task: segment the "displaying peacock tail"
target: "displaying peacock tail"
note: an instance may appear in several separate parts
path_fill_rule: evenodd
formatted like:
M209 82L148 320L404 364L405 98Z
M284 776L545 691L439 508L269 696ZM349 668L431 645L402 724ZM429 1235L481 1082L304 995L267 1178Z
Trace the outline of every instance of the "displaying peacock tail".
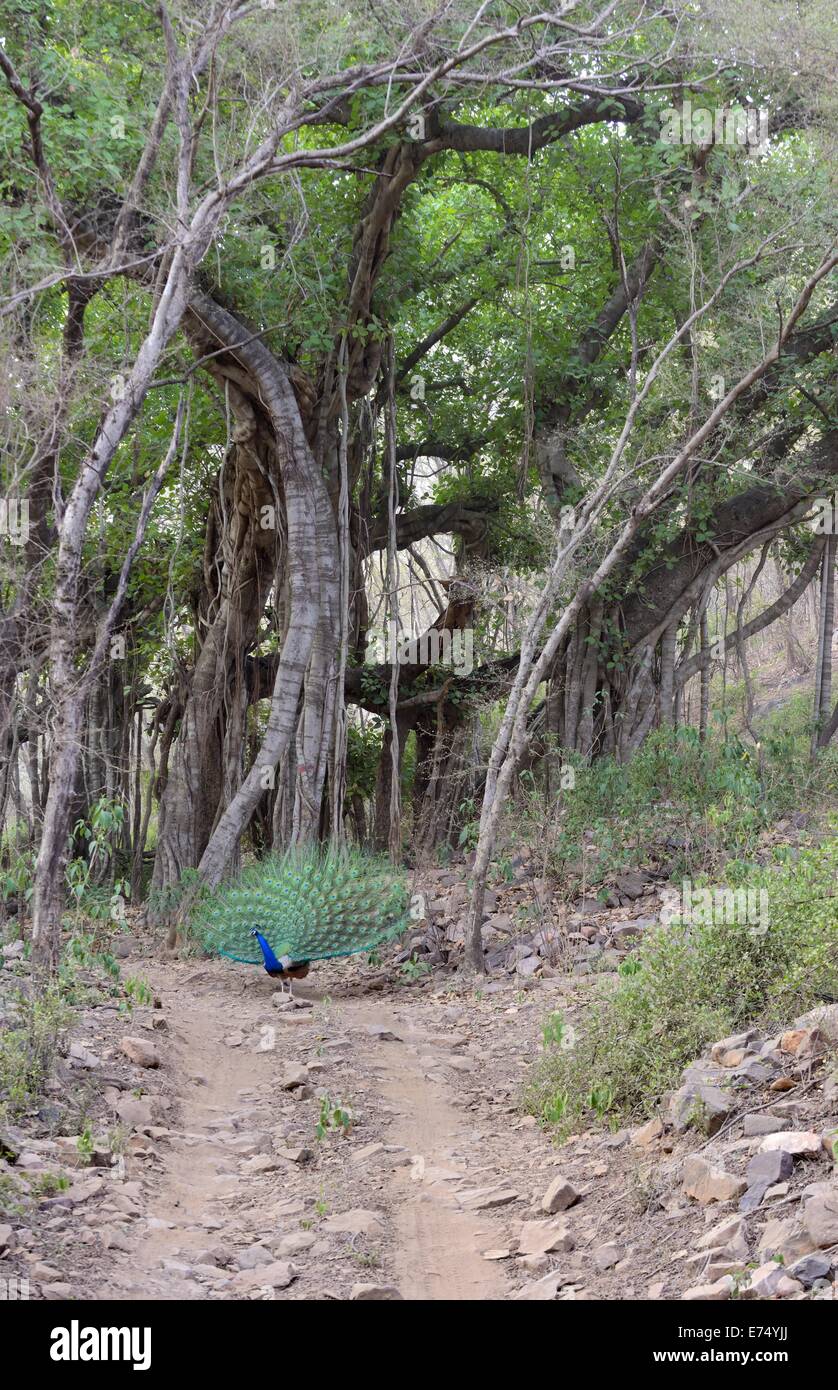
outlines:
M207 950L245 963L262 964L261 948L252 933L257 925L277 957L290 957L296 960L313 960L360 953L402 933L408 924L409 893L403 877L388 862L349 849L329 852L299 851L265 859L245 870L235 881L223 886L201 904L194 925Z

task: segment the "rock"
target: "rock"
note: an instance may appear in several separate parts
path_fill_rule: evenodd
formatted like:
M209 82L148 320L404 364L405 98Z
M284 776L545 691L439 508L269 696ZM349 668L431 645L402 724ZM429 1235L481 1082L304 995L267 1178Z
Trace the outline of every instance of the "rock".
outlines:
M663 1125L660 1119L655 1117L633 1132L631 1142L638 1147L649 1147L663 1135Z
M730 1298L734 1288L734 1279L730 1276L726 1276L715 1282L697 1286L686 1290L681 1297L683 1301L724 1301Z
M838 1244L838 1187L834 1192L812 1197L804 1204L803 1221L806 1232L817 1247L825 1248Z
M788 1272L791 1278L796 1280L806 1288L810 1287L818 1280L829 1279L832 1271L832 1260L827 1256L815 1254L810 1254L802 1258L792 1265Z
M279 1148L277 1151L278 1156L298 1165L301 1165L310 1161L314 1158L314 1154L313 1150L305 1146L298 1146L293 1148Z
M57 1282L50 1284L41 1284L41 1296L48 1301L68 1301L76 1298L76 1293L74 1288L71 1284L63 1282Z
M457 1195L461 1206L473 1211L489 1210L506 1205L519 1200L520 1194L512 1189L501 1187L468 1190Z
M745 1232L745 1224L742 1216L731 1216L715 1226L697 1241L698 1248L716 1253L722 1248L736 1259L748 1259L749 1247Z
M811 1028L798 1028L785 1032L780 1038L780 1051L789 1055L793 1055L801 1060L810 1060L816 1057L824 1055L827 1049L827 1043L824 1035L818 1027Z
M102 1066L101 1059L95 1054L87 1049L80 1042L72 1042L69 1049L69 1057L85 1069L92 1070Z
M316 1244L316 1237L310 1232L301 1230L292 1232L282 1237L276 1247L276 1253L282 1257L298 1255L306 1252Z
M114 1108L122 1123L132 1129L138 1129L151 1125L153 1118L152 1108L149 1102L128 1097L123 1097L116 1104Z
M309 1079L308 1068L298 1063L291 1063L286 1065L285 1069L278 1082L280 1090L293 1090L306 1084Z
M550 1184L541 1201L541 1209L548 1213L555 1213L563 1211L573 1205L579 1200L580 1194L567 1179L558 1175Z
M759 1147L760 1154L780 1150L794 1157L808 1157L815 1158L819 1156L822 1150L821 1136L810 1131L787 1131L768 1135L763 1139Z
M331 1217L324 1221L322 1228L325 1231L355 1235L362 1235L372 1238L381 1238L384 1234L384 1228L378 1212L364 1209L354 1209Z
M668 1112L676 1132L682 1132L691 1127L696 1128L710 1137L720 1129L735 1107L734 1099L718 1087L710 1083L690 1080L672 1095Z
M784 1198L788 1195L791 1185L787 1182L781 1182L771 1186L765 1191L764 1198L766 1203Z
M771 1058L750 1056L733 1070L733 1074L736 1078L756 1086L760 1086L768 1084L776 1074L777 1064Z
M728 1201L742 1196L748 1186L745 1180L737 1177L701 1158L694 1155L685 1160L683 1172L684 1188L685 1194L703 1204Z
M552 1271L535 1283L527 1286L512 1295L513 1301L553 1301L556 1297L559 1287L566 1281L564 1276L557 1271Z
M740 1289L740 1297L748 1299L770 1297L778 1291L778 1286L785 1275L784 1265L772 1260L761 1265L752 1271L748 1283Z
M575 1243L566 1226L560 1222L545 1220L525 1221L520 1228L518 1239L518 1251L519 1255L546 1254L560 1251L568 1252L573 1249Z
M838 1003L831 1003L813 1009L796 1020L794 1026L798 1029L808 1029L817 1028L826 1042L833 1047L838 1046Z
M160 1059L153 1045L144 1039L135 1037L123 1037L120 1042L120 1048L133 1064L145 1068L157 1068L160 1064Z
M751 1114L745 1116L743 1122L743 1133L745 1137L754 1137L777 1133L790 1127L791 1123L790 1118L779 1117L769 1114Z
M761 1147L759 1152L752 1158L747 1166L746 1174L749 1184L765 1181L769 1184L779 1182L790 1176L793 1170L793 1159L791 1153L783 1149L774 1149L766 1150Z
M379 1024L367 1025L365 1032L371 1037L378 1041L403 1042L402 1038L385 1025Z
M730 1036L715 1043L711 1049L711 1057L714 1062L719 1062L724 1055L733 1051L745 1051L758 1035L755 1029L750 1029L739 1034Z
M482 1252L482 1258L488 1261L498 1261L507 1259L511 1257L512 1251L507 1248L500 1248L496 1249L490 1249Z
M793 1159L791 1154L783 1150L759 1151L759 1153L749 1162L746 1172L748 1187L740 1202L740 1211L746 1212L757 1209L770 1189L792 1174L793 1166Z
M816 1243L797 1218L773 1218L766 1225L758 1240L757 1248L760 1255L769 1258L780 1256L785 1267L787 1267L802 1257L814 1252L817 1247Z
M14 1247L15 1240L14 1233L12 1227L7 1224L0 1224L0 1254Z
M251 1270L245 1270L236 1275L234 1282L238 1287L247 1289L256 1288L264 1288L282 1289L288 1287L297 1276L297 1271L290 1261L275 1261Z
M403 1297L399 1290L393 1285L383 1285L371 1283L359 1283L352 1287L349 1297L350 1301L403 1301Z
M550 1266L550 1260L546 1254L531 1254L520 1257L520 1262L522 1266L532 1273L541 1273L547 1270Z
M17 1161L24 1149L25 1145L24 1137L20 1131L9 1126L0 1127L0 1160L5 1160L13 1164Z
M266 1266L274 1263L274 1255L263 1245L255 1244L237 1253L235 1262L240 1270L251 1270L261 1266Z
M625 1257L626 1247L618 1242L608 1242L596 1248L593 1252L593 1258L597 1268L603 1271L613 1268L617 1264Z

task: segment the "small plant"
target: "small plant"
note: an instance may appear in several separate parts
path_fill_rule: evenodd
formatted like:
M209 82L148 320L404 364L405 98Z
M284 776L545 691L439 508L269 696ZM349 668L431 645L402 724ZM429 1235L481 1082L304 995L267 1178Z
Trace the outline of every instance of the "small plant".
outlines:
M401 972L408 980L414 980L431 973L431 967L428 962L420 958L411 958L403 963L401 967Z
M150 1006L154 1000L153 992L149 985L142 978L132 976L123 981L123 988L129 999L141 1006Z
M315 1129L317 1140L323 1140L328 1133L336 1133L345 1138L350 1134L353 1123L352 1111L340 1101L336 1104L332 1103L329 1096L325 1095L321 1101L319 1116Z
M76 1146L78 1152L85 1164L89 1164L92 1160L95 1144L92 1131L89 1124L84 1127L77 1139Z
M560 1012L556 1011L549 1015L542 1027L542 1037L544 1049L561 1046L562 1040L565 1034L565 1021L563 1016Z
M55 1196L58 1192L69 1190L70 1182L67 1177L47 1172L39 1175L30 1180L30 1194L37 1199L47 1199Z

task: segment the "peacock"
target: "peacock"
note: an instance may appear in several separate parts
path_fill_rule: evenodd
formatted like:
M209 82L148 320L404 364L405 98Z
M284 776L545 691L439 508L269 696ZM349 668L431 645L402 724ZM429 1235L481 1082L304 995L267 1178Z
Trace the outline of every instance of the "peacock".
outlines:
M203 902L196 925L206 950L243 963L260 964L291 993L293 980L306 977L312 960L345 956L369 950L403 933L409 921L409 897L404 878L388 862L349 849L326 851L297 851L261 860Z

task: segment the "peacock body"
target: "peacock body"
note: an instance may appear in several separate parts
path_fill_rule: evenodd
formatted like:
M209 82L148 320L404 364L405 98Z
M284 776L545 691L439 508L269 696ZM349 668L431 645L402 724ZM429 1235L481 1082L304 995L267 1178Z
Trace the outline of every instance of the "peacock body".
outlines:
M401 934L408 924L409 895L403 877L387 862L348 850L327 852L292 852L260 861L211 896L201 907L197 927L207 950L243 963L264 964L269 974L291 973L295 964L363 952Z

